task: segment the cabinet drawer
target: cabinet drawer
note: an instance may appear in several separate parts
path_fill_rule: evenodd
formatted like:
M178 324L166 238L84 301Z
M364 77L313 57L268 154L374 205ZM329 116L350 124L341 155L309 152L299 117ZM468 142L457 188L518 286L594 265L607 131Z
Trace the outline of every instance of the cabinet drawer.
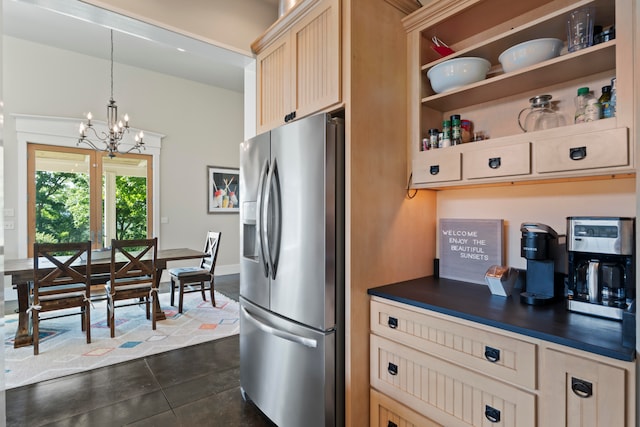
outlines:
M371 386L431 419L448 426L477 426L495 423L503 426L534 427L536 418L535 395L440 359L371 334Z
M371 306L371 330L375 333L414 348L442 358L493 377L531 389L536 389L537 368L536 359L537 346L531 343L481 329L468 326L424 313L372 301Z
M470 151L463 154L463 173L465 178L472 179L498 177L531 174L531 168L530 143L524 143Z
M636 378L628 378L625 369L551 349L545 349L545 368L542 373L544 385L542 425L549 426L563 426L574 427L591 426L595 427L614 426L630 426L634 424L629 420L625 421L627 412L627 397L625 392L626 382Z
M535 141L535 149L536 170L540 173L561 172L565 171L590 169L625 166L629 165L628 132L626 128L619 128L596 132L572 136Z
M374 390L370 389L370 427L442 427L442 426L426 418L412 410L390 398Z
M443 148L445 149L434 150L420 153L412 163L413 183L415 184L462 180L461 153L456 149Z

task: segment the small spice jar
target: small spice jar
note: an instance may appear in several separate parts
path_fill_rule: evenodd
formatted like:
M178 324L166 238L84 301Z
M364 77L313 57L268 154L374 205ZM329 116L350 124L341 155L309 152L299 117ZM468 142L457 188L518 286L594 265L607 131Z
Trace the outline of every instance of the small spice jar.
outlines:
M463 143L467 143L472 141L473 132L472 131L473 125L472 127L472 122L469 120L461 120L461 138Z

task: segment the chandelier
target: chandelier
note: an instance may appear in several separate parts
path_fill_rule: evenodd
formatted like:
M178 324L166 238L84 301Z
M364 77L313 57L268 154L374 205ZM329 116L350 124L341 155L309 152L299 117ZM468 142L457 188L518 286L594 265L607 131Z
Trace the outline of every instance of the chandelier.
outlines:
M141 131L134 136L135 144L125 151L121 150L120 145L125 135L130 132L129 119L127 114L124 115L124 122L118 119L118 108L113 97L113 30L110 30L111 42L111 95L107 109L107 124L108 132L101 131L99 134L94 127L92 121L92 114L89 112L86 117L87 119L86 123L81 122L79 129L80 136L76 145L84 143L90 146L97 151L105 151L111 159L118 154L125 154L135 150L138 152L145 148L143 140L144 135Z

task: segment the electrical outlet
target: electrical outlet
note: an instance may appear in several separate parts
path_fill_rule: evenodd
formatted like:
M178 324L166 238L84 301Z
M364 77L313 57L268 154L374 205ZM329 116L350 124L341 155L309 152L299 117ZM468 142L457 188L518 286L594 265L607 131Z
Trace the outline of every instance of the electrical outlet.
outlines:
M15 216L15 212L13 208L4 208L3 211L4 217L13 217Z
M2 227L6 230L14 230L15 226L13 221L4 221L4 227Z

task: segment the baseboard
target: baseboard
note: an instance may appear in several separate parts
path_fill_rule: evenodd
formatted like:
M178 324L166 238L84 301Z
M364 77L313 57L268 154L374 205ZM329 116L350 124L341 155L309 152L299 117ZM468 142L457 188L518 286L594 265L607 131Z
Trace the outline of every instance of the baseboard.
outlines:
M236 265L216 265L215 270L215 276L229 275L234 274L239 274L240 270L240 265L238 264L234 264Z

